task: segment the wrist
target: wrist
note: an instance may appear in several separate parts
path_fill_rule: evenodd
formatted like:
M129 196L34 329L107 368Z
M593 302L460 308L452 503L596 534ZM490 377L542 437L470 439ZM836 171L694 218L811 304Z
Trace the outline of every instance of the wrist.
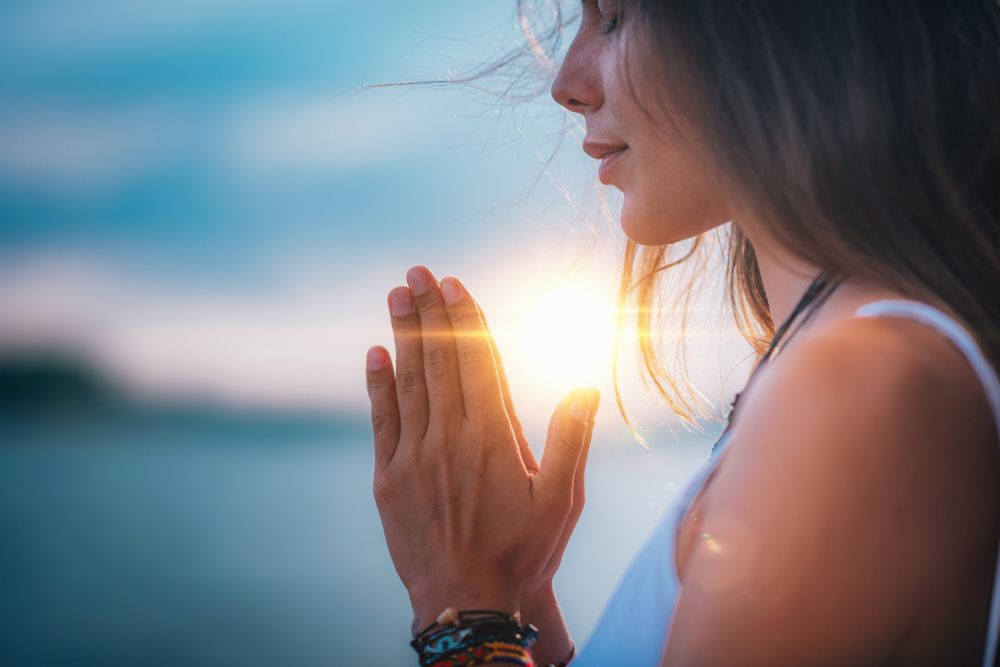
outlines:
M523 590L521 600L522 622L531 624L538 628L539 636L531 651L537 665L561 664L572 659L575 651L573 641L565 622L557 599L552 581L547 580L527 587Z
M459 611L474 609L484 609L503 612L510 615L521 614L520 590L511 586L480 584L468 585L434 585L416 595L411 595L411 605L413 609L413 623L411 628L413 636L437 620L438 615L447 608L451 607Z
M529 615L536 616L546 611L558 606L558 603L553 584L551 580L545 580L545 581L528 585L522 589L520 601L520 608L523 616L527 617Z

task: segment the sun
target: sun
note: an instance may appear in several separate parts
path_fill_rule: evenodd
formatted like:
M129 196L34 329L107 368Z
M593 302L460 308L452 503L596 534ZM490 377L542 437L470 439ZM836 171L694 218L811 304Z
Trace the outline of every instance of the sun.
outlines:
M513 322L511 342L512 361L524 375L540 385L535 389L565 392L575 387L603 385L610 376L612 347L614 343L616 321L613 295L599 285L566 280L534 296Z

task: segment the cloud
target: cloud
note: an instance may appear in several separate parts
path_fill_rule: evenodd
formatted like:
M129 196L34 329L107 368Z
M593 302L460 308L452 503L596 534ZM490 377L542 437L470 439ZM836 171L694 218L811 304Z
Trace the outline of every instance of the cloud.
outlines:
M144 105L121 109L85 108L61 108L38 105L26 105L0 110L0 180L11 186L52 194L81 193L94 194L117 188L130 178L175 159L184 141L184 117L178 108L161 105Z
M226 122L219 150L227 171L253 176L264 176L282 173L337 171L383 164L411 154L430 143L441 143L442 139L434 137L448 118L441 109L441 101L380 90L371 90L352 96L315 95L278 98L271 97L245 101L235 107Z
M173 0L169 2L147 2L140 5L124 0L93 0L83 3L66 0L36 1L5 6L1 13L6 27L3 31L3 52L36 58L46 57L58 62L109 56L118 57L123 52L137 49L146 51L164 44L180 41L192 35L213 32L223 34L236 22L243 23L250 19L266 22L267 17L287 15L290 9L321 5L317 0Z
M359 168L388 165L442 143L447 134L441 130L448 119L438 98L402 96L397 92L373 91L355 96L303 93L298 95L252 96L237 99L209 113L194 106L156 102L117 107L23 105L0 110L0 182L43 195L95 195L111 193L144 175L183 161L221 179L216 184L251 182L282 175L327 176Z
M411 104L404 112L396 95L350 101L328 97L302 95L277 100L269 97L237 101L218 113L200 116L192 107L152 103L123 108L105 108L25 106L0 110L0 183L41 196L96 196L114 194L136 179L181 162L194 164L221 179L217 184L239 182L289 174L298 176L323 175L367 166L384 165L417 151L423 142L433 141L430 129L439 124L440 109Z

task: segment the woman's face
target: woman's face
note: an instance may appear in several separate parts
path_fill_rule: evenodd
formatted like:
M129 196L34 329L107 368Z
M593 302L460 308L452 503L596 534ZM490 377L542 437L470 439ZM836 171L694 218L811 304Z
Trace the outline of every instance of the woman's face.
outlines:
M651 73L661 68L648 66L658 56L642 46L644 26L638 24L639 16L621 14L621 0L584 0L580 27L552 86L552 97L567 109L582 115L586 126L585 153L601 161L598 179L621 190L625 194L620 222L626 234L639 244L660 245L690 238L730 220L727 202L709 168L706 153L678 119L668 117L664 109L663 80ZM628 64L632 87L625 76Z

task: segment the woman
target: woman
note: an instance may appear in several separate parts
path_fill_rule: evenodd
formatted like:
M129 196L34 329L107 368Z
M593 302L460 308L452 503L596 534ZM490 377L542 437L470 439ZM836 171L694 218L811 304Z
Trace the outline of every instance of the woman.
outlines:
M744 329L753 325L772 335L713 453L631 565L575 665L727 665L994 664L1000 603L996 574L1000 531L1000 389L994 369L1000 356L1000 129L1000 8L995 1L846 0L824 3L764 0L583 0L581 24L551 88L554 99L586 123L585 153L601 161L598 178L624 192L621 225L631 240L623 285L646 313L670 245L727 224L731 227L729 287ZM544 664L565 662L575 653L550 583L583 505L584 472L597 397L593 390L577 390L556 409L540 466L520 431L497 353L479 308L460 282L416 266L388 297L396 348L395 369L385 348L370 349L367 370L375 437L375 494L393 562L412 599L416 648L424 664ZM667 396L683 412L683 397Z

